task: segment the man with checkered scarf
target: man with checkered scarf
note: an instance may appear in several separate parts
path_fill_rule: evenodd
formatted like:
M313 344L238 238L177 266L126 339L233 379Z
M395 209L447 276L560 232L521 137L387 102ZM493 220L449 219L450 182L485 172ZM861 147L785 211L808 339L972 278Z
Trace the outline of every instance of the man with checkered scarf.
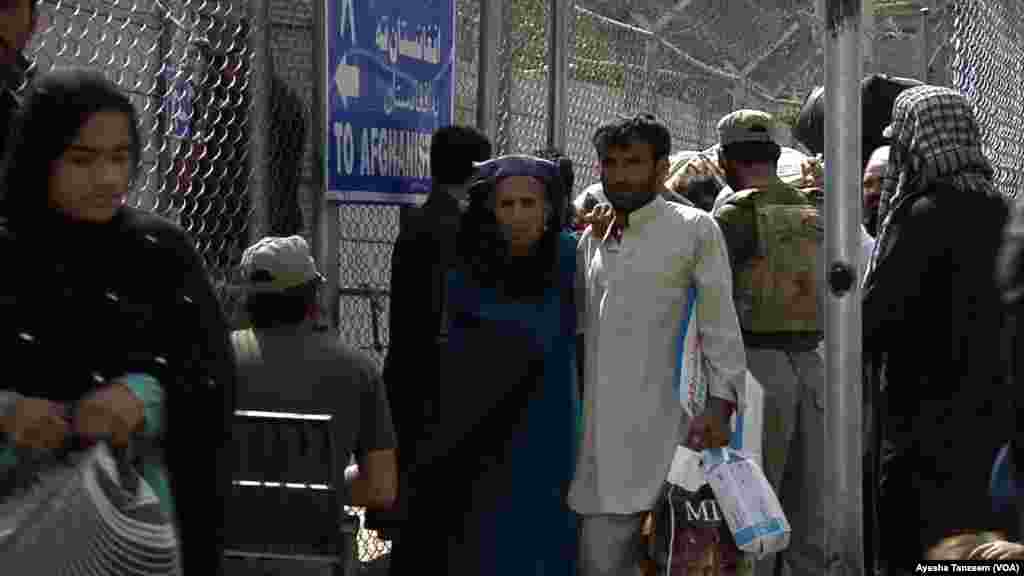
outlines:
M997 450L1009 435L1011 424L1000 344L1005 312L995 280L996 259L1008 213L1007 203L993 185L994 171L982 151L980 130L969 102L959 92L927 84L903 91L896 100L886 136L891 139L890 159L882 180L878 241L870 262L863 292L863 333L865 358L884 384L877 413L883 442L881 485L878 504L879 556L887 575L909 570L931 545L959 531L1008 530L1013 525L993 513L988 497L989 472Z

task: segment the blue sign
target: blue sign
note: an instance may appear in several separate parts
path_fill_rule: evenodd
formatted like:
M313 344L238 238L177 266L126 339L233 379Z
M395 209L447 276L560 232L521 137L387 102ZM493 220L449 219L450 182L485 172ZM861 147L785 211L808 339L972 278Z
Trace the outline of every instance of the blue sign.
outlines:
M429 145L432 132L451 123L455 89L454 0L324 0L326 4L327 69L326 74L327 132L325 140L328 199L350 203L404 204L420 203L430 190Z

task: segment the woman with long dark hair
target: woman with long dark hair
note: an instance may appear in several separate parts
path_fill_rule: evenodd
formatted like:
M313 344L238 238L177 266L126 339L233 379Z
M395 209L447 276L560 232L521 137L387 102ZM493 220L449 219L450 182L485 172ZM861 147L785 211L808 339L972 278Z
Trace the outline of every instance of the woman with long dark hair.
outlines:
M133 461L177 527L185 574L217 574L221 556L222 505L230 479L225 465L236 375L226 323L198 254L182 230L167 220L125 204L139 176L142 148L137 112L127 96L99 72L77 69L49 72L34 81L14 125L0 182L0 259L8 270L0 289L0 327L5 371L0 387L0 479L16 465L23 450L51 451L66 446L73 436L84 441L109 440L117 447L135 447Z

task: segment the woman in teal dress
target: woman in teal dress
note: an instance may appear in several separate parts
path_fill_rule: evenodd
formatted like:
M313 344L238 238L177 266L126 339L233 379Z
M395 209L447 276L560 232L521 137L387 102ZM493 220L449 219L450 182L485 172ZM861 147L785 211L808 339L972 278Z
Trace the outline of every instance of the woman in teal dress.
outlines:
M448 276L447 304L449 373L441 382L441 421L459 437L449 455L448 472L466 478L462 513L448 548L448 574L541 575L575 576L577 520L565 501L575 467L578 407L575 354L576 315L573 294L575 271L575 240L561 231L565 220L565 196L556 164L530 156L508 156L482 163L456 240L460 264Z

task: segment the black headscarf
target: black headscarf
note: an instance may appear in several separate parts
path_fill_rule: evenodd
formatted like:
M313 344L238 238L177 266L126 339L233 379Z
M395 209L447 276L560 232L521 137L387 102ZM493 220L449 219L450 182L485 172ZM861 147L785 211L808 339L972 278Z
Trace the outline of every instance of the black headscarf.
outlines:
M128 97L99 71L77 68L52 71L41 76L29 87L21 111L14 117L0 181L0 210L14 228L31 229L47 228L46 232L50 233L48 224L71 224L48 207L48 182L53 164L76 138L82 126L97 112L108 111L123 112L130 117L132 154L137 172L141 151L141 139L136 111ZM77 228L90 228L80 223L75 223Z
M866 166L870 155L875 149L888 143L888 139L883 136L883 130L891 122L893 105L897 97L906 89L922 85L919 81L907 78L891 77L880 74L874 74L864 78L861 82L862 114L862 171ZM824 154L825 141L825 117L826 97L824 87L820 86L812 90L803 103L797 122L793 129L793 136L813 154Z

